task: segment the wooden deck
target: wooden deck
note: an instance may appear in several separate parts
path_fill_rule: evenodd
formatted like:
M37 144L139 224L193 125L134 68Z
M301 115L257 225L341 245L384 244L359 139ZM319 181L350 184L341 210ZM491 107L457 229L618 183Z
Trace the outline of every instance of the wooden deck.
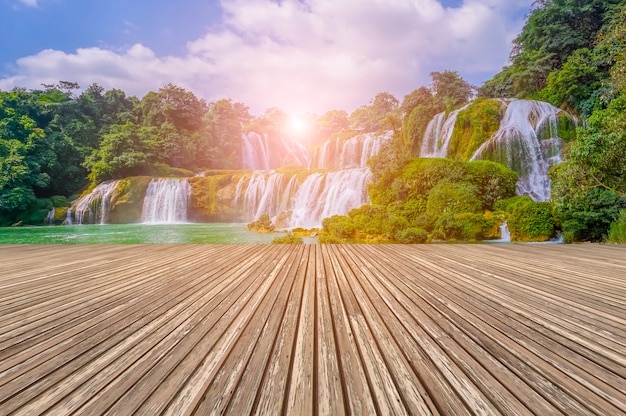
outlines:
M30 415L107 414L182 415L234 414L289 415L393 414L626 415L626 247L590 245L403 245L297 246L269 245L15 246L0 246L0 414Z

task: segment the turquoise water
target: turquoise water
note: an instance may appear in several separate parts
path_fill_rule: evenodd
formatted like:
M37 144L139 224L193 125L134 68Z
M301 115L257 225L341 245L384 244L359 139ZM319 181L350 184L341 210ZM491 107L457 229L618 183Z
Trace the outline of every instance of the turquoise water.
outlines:
M230 244L257 243L262 244L271 243L274 237L284 235L280 233L258 233L247 231L246 224L236 223L204 223L202 224L167 224L159 225L137 224L125 224L54 226L0 228L0 244Z

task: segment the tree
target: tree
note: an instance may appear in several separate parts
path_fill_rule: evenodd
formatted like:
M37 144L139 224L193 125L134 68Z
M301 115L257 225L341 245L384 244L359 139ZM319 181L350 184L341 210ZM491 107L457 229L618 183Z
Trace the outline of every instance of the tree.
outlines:
M468 103L473 96L476 88L464 80L459 76L458 72L446 70L443 72L431 72L430 75L432 79L432 90L436 99L442 103L447 111L455 109Z
M432 104L434 96L430 88L424 87L420 87L405 96L399 108L400 113L406 118L412 111L416 107L419 105L425 105L427 106Z
M612 102L606 110L597 111L589 118L587 128L579 132L578 139L571 146L568 153L569 162L579 167L587 176L587 186L597 186L605 188L621 196L626 198L626 93Z
M87 158L85 165L90 171L89 178L92 183L97 183L110 179L120 179L124 177L148 173L150 164L155 160L155 150L158 146L156 137L157 129L151 126L141 126L128 122L128 123L111 126L110 132L104 135L99 149Z
M221 100L209 105L208 112L204 115L204 120L206 127L206 133L200 143L198 154L202 156L202 159L197 161L198 166L208 167L220 169L235 169L240 167L242 126L243 122L248 119L247 111L242 113L241 109L243 105L239 103L234 103L230 100Z
M139 124L148 127L153 127L163 132L156 137L158 153L156 162L163 162L173 167L192 169L195 158L195 149L201 133L204 129L203 116L207 110L207 106L205 102L199 99L192 93L172 84L168 84L156 93L150 91L141 101L139 108Z
M397 129L401 123L395 114L397 110L399 102L394 96L387 92L383 92L378 94L371 100L369 105L360 107L354 110L350 117L350 124L352 128L362 130L365 132L371 132L388 129Z

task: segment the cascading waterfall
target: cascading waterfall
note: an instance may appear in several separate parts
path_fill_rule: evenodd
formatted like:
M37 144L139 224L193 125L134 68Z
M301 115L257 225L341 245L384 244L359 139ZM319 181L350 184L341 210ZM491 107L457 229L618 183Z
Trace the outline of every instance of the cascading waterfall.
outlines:
M266 170L270 170L270 152L268 142L268 138L266 135L262 136L254 132L251 132L242 134L242 141L243 145L242 150L242 169Z
M292 164L294 163L306 168L309 168L311 162L309 154L305 147L299 142L285 139L281 139L282 144L287 153L287 156L285 162L288 164Z
M550 167L560 162L565 142L558 136L558 117L563 115L575 121L572 116L548 103L536 101L512 99L514 100L499 100L506 109L498 131L476 151L469 160L491 160L501 163L519 174L516 191L520 195L528 195L538 202L550 199L550 180L547 174ZM447 117L445 113L437 114L428 124L422 142L420 157L447 157L458 114L468 106L451 112Z
M507 222L504 222L499 226L501 235L500 241L506 242L510 242L510 233Z
M170 178L157 178L151 180L146 191L146 194L144 199L141 218L143 223L151 223L155 224L164 223L182 223L187 222L188 214L188 206L191 193L191 187L186 179Z
M56 213L56 209L53 207L48 213L44 221L45 224L48 225L54 225L54 222Z
M267 134L261 135L254 132L242 133L242 169L262 170L266 171L275 168L286 165L299 165L306 168L310 167L310 157L305 147L299 142L283 138L270 138Z
M420 157L431 158L443 158L447 156L449 146L459 112L463 111L467 106L453 111L448 115L444 112L437 114L428 124L423 138L420 153Z
M242 177L237 183L233 200L233 207L244 221L252 221L267 213L275 222L282 213L281 224L289 228L311 228L320 226L323 218L335 215L345 215L350 210L368 203L367 185L371 180L371 173L367 165L367 160L378 153L385 142L391 139L393 132L389 131L382 134L360 134L344 141L332 140L325 142L319 149L312 164L319 169L340 169L331 171L310 173L301 182L296 176L274 171L255 172ZM283 149L296 149L300 154L291 151L287 153L291 158L310 165L310 159L303 146L289 146L283 141ZM266 154L258 137L254 137L253 141L259 146L259 154L263 159ZM267 166L270 158L267 163L256 162L255 166ZM251 162L247 167L253 167Z
M303 183L294 196L290 227L312 228L320 226L322 219L335 215L345 215L352 209L368 203L367 185L371 180L372 175L369 168L357 168L310 175Z
M334 215L345 215L349 210L368 203L367 184L371 179L371 173L368 168L358 168L324 172L317 172L309 174L301 184L295 175L290 178L283 173L273 172L256 173L244 176L238 183L235 191L234 206L239 208L243 217L250 221L265 213L275 220L280 213L290 213L287 228L311 228L320 226L322 219Z
M389 141L393 135L393 131L387 131L382 134L368 133L357 135L342 142L337 139L326 141L317 151L314 158L315 161L314 166L320 169L341 169L362 168L367 167L367 161L378 153L385 142Z
M90 223L97 224L105 224L107 215L111 207L114 194L120 180L113 180L104 182L95 187L92 192L76 201L69 209L68 218L70 218L67 224L86 224ZM72 211L74 218L73 222L71 218Z
M550 197L550 186L551 182L548 176L548 171L550 167L561 161L561 156L565 141L558 137L558 116L564 114L573 119L573 117L548 103L528 100L511 100L506 109L503 119L497 132L477 150L470 160L486 159L501 163L519 174L516 192L520 195L528 195L536 201L547 201Z

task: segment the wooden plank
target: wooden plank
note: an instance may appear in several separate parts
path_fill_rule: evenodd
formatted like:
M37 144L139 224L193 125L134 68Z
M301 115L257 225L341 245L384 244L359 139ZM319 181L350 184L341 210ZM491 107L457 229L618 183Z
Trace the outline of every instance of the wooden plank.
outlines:
M6 246L0 247L0 415L27 414L314 414L626 414L626 246L574 245L273 246L269 245Z

